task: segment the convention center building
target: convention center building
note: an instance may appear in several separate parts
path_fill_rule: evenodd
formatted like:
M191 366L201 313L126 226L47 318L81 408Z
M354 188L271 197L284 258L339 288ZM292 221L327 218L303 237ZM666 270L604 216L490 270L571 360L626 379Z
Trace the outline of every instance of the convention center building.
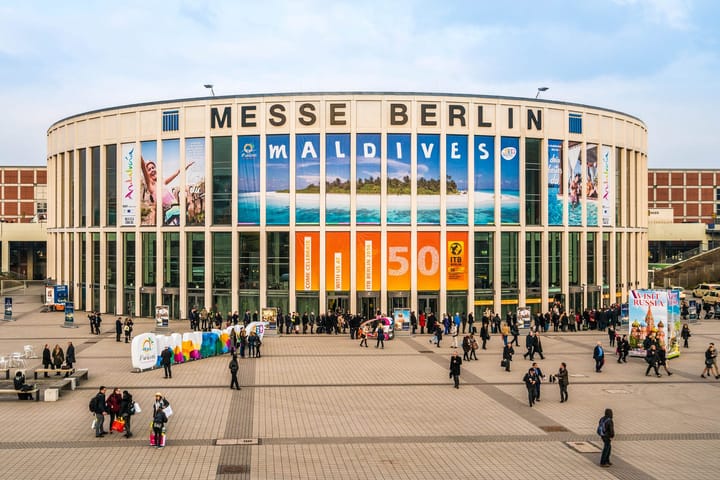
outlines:
M47 272L59 284L67 285L76 310L153 317L157 305L167 305L172 319L185 319L193 307L242 312L274 307L286 312L391 313L397 309L442 313L495 311L503 314L526 306L534 313L560 301L570 311L622 302L630 289L648 286L647 128L639 118L609 109L541 99L477 95L357 92L216 96L119 106L75 115L55 122L47 132L48 219Z

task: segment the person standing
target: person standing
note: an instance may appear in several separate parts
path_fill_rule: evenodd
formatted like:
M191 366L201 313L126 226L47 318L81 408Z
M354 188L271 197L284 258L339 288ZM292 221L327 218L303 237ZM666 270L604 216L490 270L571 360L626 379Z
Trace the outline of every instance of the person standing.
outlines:
M164 412L164 406L160 405L157 409L153 417L153 422L154 444L156 448L163 448L164 446L163 432L165 424L168 420L167 416Z
M706 375L710 378L714 374L716 379L720 378L718 375L716 359L717 359L717 352L714 346L714 343L710 343L708 347L705 352L705 368L700 376L705 379Z
M684 348L689 348L688 341L691 335L691 334L688 323L684 323L681 330L681 338L683 339L684 343Z
M560 390L561 399L560 402L563 403L568 401L568 393L569 375L566 367L566 363L562 362L557 374L557 380Z
M100 335L100 331L102 320L100 312L98 311L99 312L95 312L95 321L96 335Z
M110 424L109 434L113 433L112 427L115 420L120 417L120 411L122 400L122 396L119 389L115 388L111 394L107 397L106 404L106 410L109 414L110 418L109 424Z
M439 325L435 330L436 341L436 345L439 349L440 347L440 343L442 339L443 331L443 330Z
M380 347L384 349L384 341L385 337L384 328L382 320L379 320L376 329L376 337L377 339L376 344L376 348Z
M161 364L164 369L164 378L172 378L171 366L173 353L169 345L161 352Z
M482 322L480 333L481 338L482 342L482 349L486 351L486 344L490 337L488 330L488 323L484 322Z
M426 324L426 316L424 312L421 312L419 316L419 322L420 330L420 334L423 335L424 333L425 328Z
M134 324L131 318L127 317L124 322L124 328L123 326L125 341L125 343L129 343L130 340L132 336L133 324ZM195 312L195 315L197 315L197 312ZM196 329L192 328L190 329L194 330Z
M603 448L600 461L600 466L606 468L612 465L610 461L611 449L611 440L615 434L612 408L607 408L603 417L600 419L597 432L603 441Z
M540 389L544 375L537 363L533 362L532 367L536 377L535 390L535 401L540 401L540 396L541 392Z
M65 360L65 356L63 350L57 343L53 350L52 354L53 364L55 369L60 370ZM55 375L60 375L59 371Z
M231 383L230 388L233 389L234 387L238 390L241 390L238 381L237 374L239 369L239 365L237 360L237 356L233 353L232 358L229 364L229 369L231 373Z
M598 341L594 349L593 354L593 358L595 361L595 369L596 373L601 373L602 368L604 364L604 352L601 341Z
M69 341L66 350L66 359L65 359L68 369L72 369L73 365L76 361L75 354L75 348L72 342L73 341Z
M458 354L457 350L454 350L450 360L450 376L454 381L454 388L459 389L459 379L461 368L462 362L462 358Z
M512 358L515 352L511 344L505 344L503 348L503 361L506 371L510 373L510 365L512 361Z
M616 332L615 327L613 323L608 324L607 332L609 340L609 346L611 347L615 346L616 340Z
M369 326L365 325L359 328L360 343L359 346L361 347L364 345L367 349L368 345L367 339L368 335L368 327Z
M417 325L417 318L414 311L411 311L410 316L410 322L412 330L412 335L416 335Z
M470 359L478 360L476 353L476 351L478 348L478 343L473 334L471 333L468 340L469 346L470 347L469 358Z
M43 350L42 359L43 368L47 370L51 368L53 364L52 362L51 353L50 349L48 344L45 344L45 346ZM46 372L44 372L44 377L48 378L49 374Z
M450 328L450 332L452 339L452 343L451 348L457 348L458 346L457 342L458 332L458 327L457 325L453 323Z
M105 394L106 390L105 386L100 386L98 392L91 402L91 412L95 414L95 434L96 438L101 437L107 433L104 429L104 417L106 414L106 401Z
M119 316L116 320L115 324L116 332L116 342L120 342L123 329L122 321L120 317Z
M523 378L523 382L524 382L528 392L528 396L529 406L532 407L535 401L536 387L537 379L534 368L530 368Z
M131 428L131 418L136 412L136 406L132 396L127 390L123 391L121 403L120 408L120 414L126 423L124 428L125 432L124 437L128 438L132 437Z

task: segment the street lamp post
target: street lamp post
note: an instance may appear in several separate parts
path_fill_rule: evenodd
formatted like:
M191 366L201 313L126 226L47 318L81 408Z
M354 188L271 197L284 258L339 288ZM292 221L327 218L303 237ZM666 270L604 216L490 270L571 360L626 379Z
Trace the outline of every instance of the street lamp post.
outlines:
M537 89L536 98L535 96L536 100L538 98L540 93L543 92L547 91L550 88L548 87L538 87Z
M215 96L213 88L213 84L206 84L203 86L207 89L210 89L211 93L213 97Z

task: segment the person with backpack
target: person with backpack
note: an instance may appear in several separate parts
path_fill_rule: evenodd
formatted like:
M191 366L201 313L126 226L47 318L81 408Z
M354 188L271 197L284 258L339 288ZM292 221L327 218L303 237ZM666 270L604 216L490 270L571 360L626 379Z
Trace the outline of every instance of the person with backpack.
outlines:
M611 439L614 438L615 433L614 429L613 412L611 408L606 408L604 416L600 419L597 430L597 433L603 441L603 448L600 461L600 466L606 468L607 468L613 465L610 461L611 449Z
M89 409L95 416L95 435L97 439L108 433L104 429L104 417L107 413L106 408L106 400L105 396L106 388L105 386L100 386L98 392L91 400L89 404Z
M123 390L122 397L120 408L120 415L123 419L125 423L124 430L125 431L124 438L129 438L133 436L131 432L131 417L136 413L138 413L138 407L131 394L127 390Z
M229 369L231 373L231 383L230 387L232 390L235 386L240 391L240 387L238 381L237 374L239 369L239 365L237 360L237 356L233 352L232 358L229 364Z
M168 420L168 419L164 411L164 406L160 405L156 410L153 419L153 423L152 425L154 437L154 446L157 448L163 448L165 445L164 438L164 430L165 424Z

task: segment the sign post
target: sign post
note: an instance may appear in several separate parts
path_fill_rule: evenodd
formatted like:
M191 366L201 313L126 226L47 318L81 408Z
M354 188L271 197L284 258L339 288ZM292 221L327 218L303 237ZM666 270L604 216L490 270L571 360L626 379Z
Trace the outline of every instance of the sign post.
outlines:
M65 320L63 326L65 328L77 328L77 325L74 324L74 302L65 302L64 309L64 318Z
M4 321L15 321L12 317L12 310L13 312L12 303L12 297L5 297L5 302Z
M164 333L169 331L169 307L166 305L157 305L155 311L155 317L156 323L155 332Z

